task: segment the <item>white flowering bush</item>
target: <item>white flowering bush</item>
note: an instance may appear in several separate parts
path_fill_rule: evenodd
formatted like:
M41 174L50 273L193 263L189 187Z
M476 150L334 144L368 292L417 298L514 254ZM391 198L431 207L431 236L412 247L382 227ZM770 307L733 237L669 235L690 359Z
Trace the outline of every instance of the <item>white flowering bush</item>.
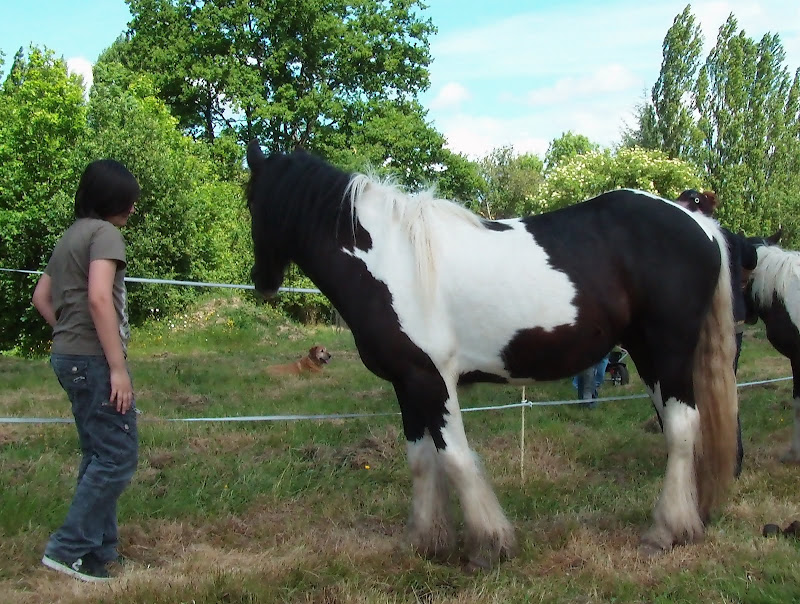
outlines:
M607 149L574 156L557 165L547 172L545 179L537 194L529 199L526 214L536 214L565 207L613 189L628 188L643 190L670 199L675 199L682 190L689 188L704 188L696 166L681 160L668 158L664 153L640 148L622 148L615 151Z

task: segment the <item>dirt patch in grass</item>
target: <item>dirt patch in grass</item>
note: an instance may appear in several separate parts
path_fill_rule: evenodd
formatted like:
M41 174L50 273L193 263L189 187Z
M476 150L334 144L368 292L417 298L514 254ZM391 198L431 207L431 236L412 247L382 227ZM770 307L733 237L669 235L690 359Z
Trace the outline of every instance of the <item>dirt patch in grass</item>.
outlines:
M201 411L207 408L209 400L208 396L200 394L184 393L171 393L167 395L172 404L174 404L178 409L188 411Z
M299 451L304 460L320 463L339 465L346 465L353 469L364 469L377 468L380 462L395 459L403 453L399 441L399 430L393 426L387 426L383 431L372 431L370 435L354 445L335 447L326 445L312 444L301 447Z
M31 435L28 427L3 424L0 424L0 447L9 444L23 442Z

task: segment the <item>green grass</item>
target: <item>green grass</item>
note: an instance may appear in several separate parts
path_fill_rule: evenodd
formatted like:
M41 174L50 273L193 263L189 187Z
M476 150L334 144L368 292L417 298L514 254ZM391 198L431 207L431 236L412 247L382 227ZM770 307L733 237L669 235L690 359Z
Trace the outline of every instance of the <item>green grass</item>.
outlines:
M181 316L135 329L130 353L140 415L140 466L119 504L123 551L136 566L112 585L88 586L46 570L38 563L48 535L63 519L73 490L78 454L74 427L68 424L0 425L0 602L479 602L787 602L800 600L800 540L761 538L761 527L770 521L783 526L800 517L798 467L779 464L778 457L788 448L791 426L791 381L740 390L746 454L745 470L702 543L676 549L656 559L640 559L636 548L659 492L666 458L662 436L641 429L652 413L646 400L613 401L593 410L572 406L525 409L524 466L521 462L521 409L465 413L467 436L483 461L504 507L519 533L520 555L484 573L466 574L457 557L445 563L426 560L412 552L404 531L410 503L410 483L400 419L397 415L318 421L194 423L164 421L180 418L299 414L396 413L393 389L362 367L348 331L293 325L266 307L231 297L207 301ZM68 417L69 406L46 361L0 356L0 416ZM759 326L746 333L740 381L791 375L788 362L771 349ZM292 361L318 342L335 355L322 374L309 377L271 377L265 366ZM461 392L462 408L519 402L521 388L479 385ZM568 399L575 395L567 380L526 388L529 401ZM604 386L602 395L641 393L643 389L634 373L629 387Z

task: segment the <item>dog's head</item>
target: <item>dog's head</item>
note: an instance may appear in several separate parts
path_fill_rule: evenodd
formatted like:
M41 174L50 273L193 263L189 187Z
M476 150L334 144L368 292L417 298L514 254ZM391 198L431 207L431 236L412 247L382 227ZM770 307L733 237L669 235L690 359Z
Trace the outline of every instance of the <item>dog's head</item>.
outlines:
M316 345L309 349L309 357L314 363L318 365L322 365L328 363L332 356L326 349L324 346Z

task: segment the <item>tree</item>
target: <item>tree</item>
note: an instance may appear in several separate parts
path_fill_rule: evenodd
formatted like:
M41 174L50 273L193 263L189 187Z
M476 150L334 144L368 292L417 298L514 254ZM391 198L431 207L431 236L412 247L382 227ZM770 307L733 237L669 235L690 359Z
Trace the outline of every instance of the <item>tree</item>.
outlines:
M536 194L543 178L543 161L538 157L531 154L516 155L511 145L495 149L480 161L480 169L487 184L479 208L474 208L490 219L515 217L528 213L530 206L530 201Z
M241 165L230 181L218 178L220 166L212 160L213 150L204 142L196 142L178 129L177 122L163 102L155 96L155 87L147 75L138 75L127 85L127 76L117 81L106 72L92 90L88 119L91 132L82 150L86 157L111 157L124 163L138 179L142 190L142 197L125 231L129 254L128 274L132 276L197 281L242 282L248 278L251 253L247 214L242 198L243 171ZM146 317L157 307L163 314L180 309L197 293L191 289L131 284L129 288L129 307L131 319L134 323ZM103 69L124 73L123 67L106 64Z
M699 69L699 33L688 6L675 20L664 41L664 59L658 81L653 88L652 100L638 109L638 128L625 136L625 144L663 150L670 156L690 160L701 168L703 186L716 191L721 202L717 217L728 228L750 234L763 234L783 225L787 234L784 242L792 244L800 239L800 207L800 148L798 98L800 70L792 79L784 64L785 54L777 35L766 33L758 43L739 30L735 17L730 15L719 31L716 43Z
M577 155L581 155L599 149L599 145L593 143L585 136L568 131L552 141L549 146L545 156L544 164L547 170L552 169L564 160L570 159Z
M443 153L444 137L424 120L424 112L417 101L401 102L390 102L380 99L351 106L351 116L336 127L336 135L321 137L314 140L309 149L324 157L345 170L369 170L386 175L390 175L406 187L416 189L427 186L435 179L437 167L445 157Z
M382 99L402 103L408 102L428 86L429 51L427 38L434 29L430 21L417 17L418 0L276 0L272 2L231 2L227 0L128 0L132 16L127 43L119 45L128 67L153 74L160 92L179 118L181 125L211 140L220 127L236 128L242 140L258 138L272 150L290 150L298 144L310 149L315 137L336 137L342 124L350 123L362 104Z
M26 57L20 48L0 89L0 186L0 266L13 269L36 270L45 266L57 235L69 222L70 211L65 209L72 200L65 192L81 166L75 150L87 133L86 108L82 84L78 76L68 75L65 62L55 57L51 51L32 48ZM28 342L47 342L47 325L38 321L30 303L34 282L31 278L1 273L0 278L0 351L21 344L19 336L24 332L36 335Z
M703 138L697 157L707 170L709 186L718 192L722 201L719 212L719 219L730 228L751 233L761 233L775 229L779 224L796 223L796 200L800 194L800 178L796 171L800 155L800 142L796 99L798 75L792 80L783 64L785 55L777 35L767 34L757 43L738 30L737 20L731 15L720 29L716 44L699 73L697 83L697 109Z
M702 43L700 29L687 4L682 13L676 16L664 39L662 49L663 58L659 76L651 92L652 106L644 110L641 139L648 142L650 147L661 149L670 157L688 159L698 137L692 112L691 98L696 74L699 66Z

